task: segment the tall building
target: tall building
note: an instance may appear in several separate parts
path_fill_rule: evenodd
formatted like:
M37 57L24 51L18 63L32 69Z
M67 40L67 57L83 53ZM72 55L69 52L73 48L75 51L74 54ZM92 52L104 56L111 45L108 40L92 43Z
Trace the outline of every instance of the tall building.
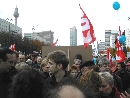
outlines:
M5 19L1 19L0 17L0 33L2 31L6 32L15 33L22 34L22 28L19 27L11 23L12 19L9 20L8 17L5 21Z
M97 43L97 47L98 51L104 51L105 49L105 42L99 42L101 43Z
M44 43L52 45L53 43L54 36L54 32L51 31L51 30L49 31L36 32L30 33L24 33L24 37L25 37L32 40L38 39L39 40L42 42L44 42Z
M14 21L13 19L6 18L8 19L4 20L6 19L1 19L0 17L0 33L2 31L12 33L17 33L22 35L22 28L18 27L17 24L17 19L19 16L18 10L17 6L16 6L13 16L15 17L15 24L10 23Z
M126 42L126 47L130 47L130 30L128 29L125 30Z
M24 33L24 37L29 38L27 39L32 40L32 33Z
M16 5L16 7L13 15L15 18L15 24L17 27L17 19L19 16L18 9Z
M70 46L77 46L77 30L75 26L71 28L70 29Z
M118 35L118 30L105 30L105 49L106 51L108 47L116 48L115 47L115 43L114 43Z

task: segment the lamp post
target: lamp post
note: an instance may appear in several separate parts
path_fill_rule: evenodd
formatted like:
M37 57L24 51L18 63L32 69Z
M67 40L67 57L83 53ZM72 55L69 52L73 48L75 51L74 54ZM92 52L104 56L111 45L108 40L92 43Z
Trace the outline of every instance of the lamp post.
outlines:
M7 18L6 21L9 21L9 31L7 44L7 49L9 47L10 37L10 22L14 20Z
M32 53L33 51L33 43L34 35L35 31L34 33L36 26L37 28L40 24L37 25L32 27L32 32L33 30L32 37Z

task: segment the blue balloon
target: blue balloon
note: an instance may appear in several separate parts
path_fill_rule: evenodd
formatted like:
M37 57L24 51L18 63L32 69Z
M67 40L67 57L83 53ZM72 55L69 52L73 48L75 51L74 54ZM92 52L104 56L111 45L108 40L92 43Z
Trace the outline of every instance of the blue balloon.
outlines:
M118 10L120 7L120 5L116 0L113 4L113 8L116 10Z
M126 37L123 35L119 37L119 40L122 45L126 40Z

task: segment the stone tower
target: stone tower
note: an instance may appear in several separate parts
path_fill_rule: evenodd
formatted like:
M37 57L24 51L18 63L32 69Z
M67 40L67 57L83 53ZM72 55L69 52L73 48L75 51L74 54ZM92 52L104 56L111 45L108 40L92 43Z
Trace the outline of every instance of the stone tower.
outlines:
M17 27L17 19L19 16L17 5L16 6L13 16L15 17L15 24Z

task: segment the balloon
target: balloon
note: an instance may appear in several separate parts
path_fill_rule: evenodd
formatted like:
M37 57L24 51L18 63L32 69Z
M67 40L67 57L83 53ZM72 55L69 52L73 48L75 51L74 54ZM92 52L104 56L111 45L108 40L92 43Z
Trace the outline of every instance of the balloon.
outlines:
M113 4L113 8L116 10L118 10L120 8L120 4L119 3L115 1Z
M126 37L123 35L119 37L119 40L122 45L126 40Z

